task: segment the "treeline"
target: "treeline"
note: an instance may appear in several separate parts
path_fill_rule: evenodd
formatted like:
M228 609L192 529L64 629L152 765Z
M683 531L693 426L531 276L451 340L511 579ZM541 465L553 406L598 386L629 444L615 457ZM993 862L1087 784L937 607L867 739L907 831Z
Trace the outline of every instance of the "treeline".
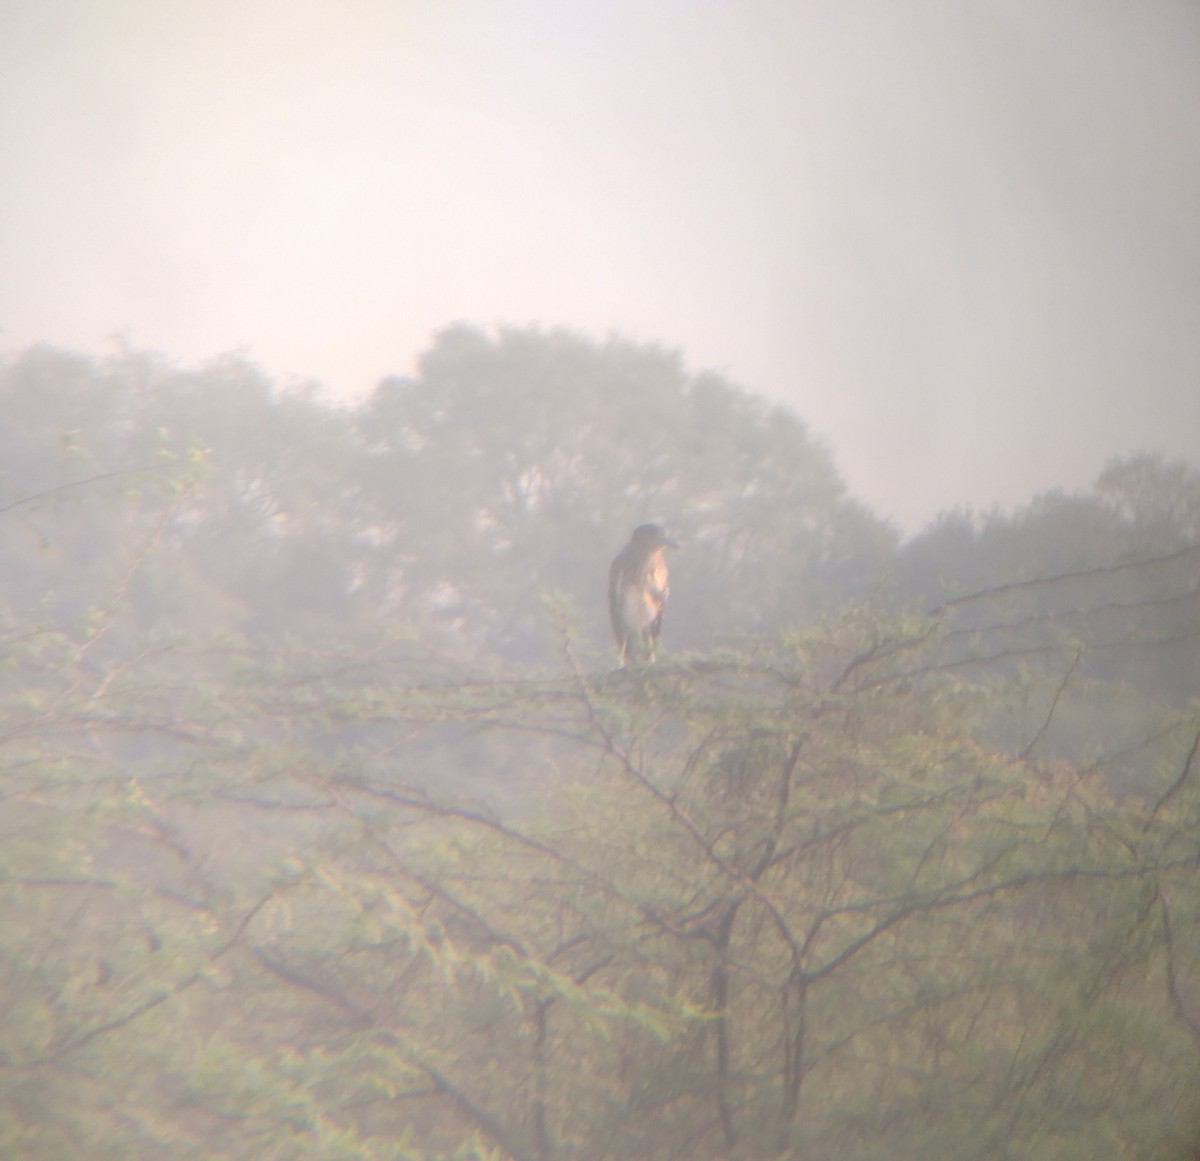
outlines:
M387 380L358 408L334 408L305 391L279 391L252 366L232 359L186 374L137 354L100 364L51 351L33 351L6 369L3 496L13 503L76 479L198 457L204 466L166 530L176 568L159 589L179 588L178 610L204 603L204 623L275 635L398 617L444 627L464 646L512 660L549 657L542 605L547 592L568 595L591 621L586 630L599 641L607 564L634 525L657 513L689 545L672 617L678 647L803 617L842 593L870 585L895 545L895 535L848 498L828 454L788 412L768 407L714 376L689 377L676 353L614 340L600 347L564 332L508 331L493 339L465 326L445 331L421 361L419 378ZM74 563L90 563L103 533L83 518L76 543L58 543ZM34 554L12 527L11 569L24 574ZM43 577L30 578L24 593L38 595Z
M1189 1156L1200 1045L1200 794L1197 790L1200 474L1147 456L1112 464L1088 495L1045 495L1012 516L951 513L908 542L847 495L830 455L797 420L659 348L532 330L482 332L460 325L440 334L413 378L385 381L361 406L334 408L306 389L280 390L237 358L190 373L136 352L103 362L35 349L0 371L0 795L0 1152L9 1157L454 1159L1076 1158ZM663 661L654 668L613 674L602 596L608 561L637 522L664 519L681 539Z
M856 600L928 610L971 592L1168 555L1200 542L1200 471L1145 455L1111 464L1089 494L1046 494L1012 515L951 511L908 542L847 493L829 451L786 409L769 406L714 374L689 375L678 353L615 339L598 345L568 332L510 329L493 337L461 324L439 334L413 377L386 380L360 405L335 408L306 388L280 389L249 363L229 356L196 373L135 351L101 362L50 349L34 349L0 369L0 505L8 511L0 543L3 592L15 616L51 601L69 618L99 569L121 569L124 549L137 544L136 516L163 523L157 534L169 551L142 573L128 599L146 622L280 636L401 621L439 630L469 653L511 661L544 661L554 654L543 606L548 593L565 598L577 609L582 637L597 649L607 641L603 592L608 562L635 523L663 519L681 541L667 642L677 650L704 649L746 633L775 633ZM141 503L104 510L99 497L141 489ZM147 492L167 481L186 492L167 506ZM1194 685L1189 673L1176 690L1187 697Z

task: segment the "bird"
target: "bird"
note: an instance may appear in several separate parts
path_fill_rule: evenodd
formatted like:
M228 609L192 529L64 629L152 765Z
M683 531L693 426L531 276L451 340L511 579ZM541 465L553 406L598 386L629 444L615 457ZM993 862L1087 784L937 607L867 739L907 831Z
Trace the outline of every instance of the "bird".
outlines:
M661 524L648 523L634 529L628 543L612 562L609 580L609 600L612 625L618 648L621 668L625 667L631 656L646 654L650 663L655 660L657 640L661 631L664 608L669 595L668 568L664 553L665 548L678 548L678 544L667 536Z

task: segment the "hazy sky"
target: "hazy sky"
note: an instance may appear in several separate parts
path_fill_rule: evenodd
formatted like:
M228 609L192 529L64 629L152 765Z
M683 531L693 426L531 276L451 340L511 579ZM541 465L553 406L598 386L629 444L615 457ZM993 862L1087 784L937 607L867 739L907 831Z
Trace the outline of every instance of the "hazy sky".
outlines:
M1051 486L1084 487L1112 455L1152 449L1200 462L1200 8L1196 0L638 0L175 0L0 0L0 353L43 341L90 351L112 350L110 334L190 364L239 348L281 379L315 378L340 397L362 396L385 374L405 371L447 322L564 324L601 339L611 330L681 348L691 369L718 369L747 389L788 403L830 444L854 493L910 529L952 504L1014 505Z

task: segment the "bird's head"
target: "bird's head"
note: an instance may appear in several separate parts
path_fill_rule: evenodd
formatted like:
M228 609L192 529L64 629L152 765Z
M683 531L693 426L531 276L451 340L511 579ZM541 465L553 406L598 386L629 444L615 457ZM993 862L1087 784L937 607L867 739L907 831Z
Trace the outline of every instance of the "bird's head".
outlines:
M679 543L667 536L663 526L655 523L642 524L633 530L631 539L634 544L647 551L651 551L662 548L679 548Z

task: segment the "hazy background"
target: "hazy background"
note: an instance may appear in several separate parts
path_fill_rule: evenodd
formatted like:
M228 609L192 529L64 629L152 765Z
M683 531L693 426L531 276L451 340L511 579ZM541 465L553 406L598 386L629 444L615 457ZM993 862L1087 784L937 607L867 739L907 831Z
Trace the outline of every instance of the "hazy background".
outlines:
M284 380L314 378L339 397L359 397L387 373L408 371L434 331L450 322L566 324L598 337L612 330L682 348L692 369L714 367L748 389L790 403L832 447L853 491L910 530L950 504L1016 504L1043 487L1087 484L1111 455L1149 449L1193 458L1200 421L1200 6L1187 2L796 3L590 0L162 4L156 0L2 3L0 17L0 353L41 340L97 352L119 339L195 363L237 347Z

